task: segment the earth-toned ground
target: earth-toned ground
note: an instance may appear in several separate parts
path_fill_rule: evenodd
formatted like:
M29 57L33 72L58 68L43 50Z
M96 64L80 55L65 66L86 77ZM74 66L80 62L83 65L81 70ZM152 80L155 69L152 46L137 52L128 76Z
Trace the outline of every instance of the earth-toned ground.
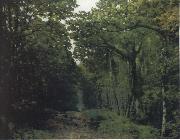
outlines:
M88 138L95 138L100 137L96 132L96 125L94 125L99 123L97 122L96 122L86 116L82 113L81 112L77 112L71 111L72 112L67 112L63 114L61 113L57 113L55 117L51 119L48 120L46 124L46 129L44 130L34 130L22 129L17 132L14 137L17 138L24 139L28 139L30 138L34 139L39 138L45 138L49 139L53 138L62 139L70 139L75 138L73 139Z
M123 116L118 115L116 112L114 112L107 110L95 109L93 110L85 110L80 112L74 111L69 111L64 113L56 112L56 114L43 125L41 127L40 129L34 129L26 127L24 128L26 129L18 129L14 135L15 140L16 139L89 139L94 138L92 139L103 138L110 139L114 138L118 139L122 138L126 139L133 138L158 138L159 136L159 131L152 127L151 126L138 124L127 118Z

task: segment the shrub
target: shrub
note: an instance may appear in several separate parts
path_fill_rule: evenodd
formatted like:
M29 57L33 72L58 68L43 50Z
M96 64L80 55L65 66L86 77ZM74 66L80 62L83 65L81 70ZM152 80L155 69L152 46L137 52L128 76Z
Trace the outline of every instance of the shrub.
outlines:
M101 137L104 138L143 138L158 138L159 135L157 130L154 128L153 127L144 125L136 124L129 119L126 118L122 116L118 116L116 112L114 112L107 110L90 110L83 112L92 120L98 121L95 123L98 123L97 130Z

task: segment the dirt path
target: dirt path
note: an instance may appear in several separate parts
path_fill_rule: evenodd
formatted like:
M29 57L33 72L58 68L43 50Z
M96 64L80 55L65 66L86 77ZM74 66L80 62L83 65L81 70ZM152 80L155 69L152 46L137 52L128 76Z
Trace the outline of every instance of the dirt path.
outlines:
M97 137L96 130L90 127L91 121L89 118L82 113L80 112L75 112L71 111L73 112L67 112L64 114L58 113L55 118L52 119L47 122L47 124L50 130L52 130L52 133L54 133L56 138L60 138L65 139L65 138L70 139L75 138L73 139L86 138L93 138Z
M57 113L54 117L54 118L48 120L45 125L46 126L45 129L41 130L27 129L18 130L20 131L13 137L16 139L20 138L21 139L54 139L52 138L59 139L85 139L96 138L100 137L101 139L101 136L98 136L97 130L94 128L91 127L94 126L94 122L92 126L92 120L86 116L86 115L81 112L70 111L72 112L61 113Z
M59 131L55 132L56 138L65 139L73 139L88 138L95 138L95 136L93 135L95 132L88 128L76 128L78 129L74 128L69 128L63 131Z

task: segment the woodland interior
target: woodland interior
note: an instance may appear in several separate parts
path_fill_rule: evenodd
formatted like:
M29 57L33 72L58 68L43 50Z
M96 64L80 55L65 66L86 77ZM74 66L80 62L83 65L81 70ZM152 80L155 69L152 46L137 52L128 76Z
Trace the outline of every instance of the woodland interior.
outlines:
M96 0L96 6L89 11L77 11L78 5L77 0L0 0L0 139L79 139L96 138L138 139L149 138L153 139L164 138L180 138L180 105L179 82L179 0Z

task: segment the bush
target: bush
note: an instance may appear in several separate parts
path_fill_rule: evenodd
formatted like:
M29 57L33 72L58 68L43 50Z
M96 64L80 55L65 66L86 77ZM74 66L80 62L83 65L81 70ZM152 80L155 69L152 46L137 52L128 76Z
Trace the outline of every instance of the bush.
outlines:
M141 138L158 138L159 136L158 130L150 126L136 124L131 121L131 120L126 118L122 116L118 116L117 113L107 110L90 110L83 112L92 120L97 121L96 124L98 124L97 129L98 133L100 134L101 138Z
M96 120L99 118L101 118L103 120L110 120L115 119L119 117L116 112L113 112L106 109L90 109L92 110L87 110L83 112L88 118Z

